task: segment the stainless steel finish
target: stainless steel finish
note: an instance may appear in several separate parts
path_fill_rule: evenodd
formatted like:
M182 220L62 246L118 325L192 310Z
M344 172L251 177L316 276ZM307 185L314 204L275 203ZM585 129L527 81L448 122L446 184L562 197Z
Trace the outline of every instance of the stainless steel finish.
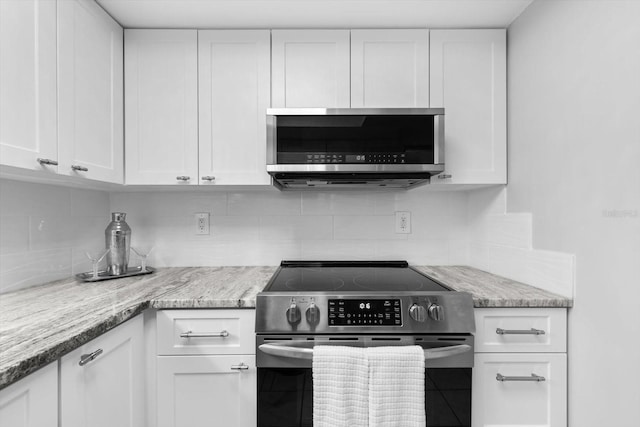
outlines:
M301 314L300 310L297 306L296 302L294 298L292 298L290 304L289 308L287 309L286 314L287 322L291 325L295 325L300 322L301 318Z
M80 165L71 165L71 169L75 171L79 171L86 172L88 171L88 168L85 167Z
M282 357L294 358L311 360L313 357L313 347L296 346L289 344L273 343L275 344L263 344L258 347L260 351L272 355ZM454 355L469 352L472 347L465 344L447 347L443 347L424 350L425 356L425 360L430 360L453 356ZM305 345L305 342L300 343Z
M450 174L440 174L436 177L439 179L447 179L452 178L452 175Z
M220 338L218 337L224 338L228 337L230 335L228 331L224 330L220 332L197 333L192 332L191 330L184 333L181 333L180 336L182 338Z
M545 377L537 375L533 373L529 376L504 376L498 372L495 380L502 382L514 381L523 382L541 382L546 380Z
M311 301L305 313L305 316L308 324L315 326L319 321L320 315L320 311L318 307L316 306L315 302L312 298Z
M435 117L434 124L434 141L436 142L434 146L434 163L439 164L444 166L445 162L444 137L444 115L439 115Z
M178 176L177 175L176 180L181 181L188 181L190 180L190 176Z
M427 311L424 306L416 304L413 304L409 309L409 313L412 319L418 322L425 322L427 317Z
M385 179L381 173L377 178L365 179L354 177L346 177L339 180L335 179L317 180L308 179L303 177L278 179L273 177L273 185L282 191L312 191L325 188L332 191L347 190L361 190L365 188L369 191L374 190L379 190L408 189L428 184L431 181L427 178L402 179L394 178Z
M95 278L92 271L80 273L76 274L75 277L80 280L86 282L94 282L134 276L150 274L154 273L156 270L152 267L146 266L144 271L140 266L131 267L130 265L127 270L127 271L115 276L111 274L106 270L102 270L98 271L98 276Z
M470 335L439 335L435 336L426 334L406 335L357 335L256 335L256 366L260 368L268 367L273 368L311 368L314 346L350 346L362 348L367 347L420 345L424 350L428 368L461 367L474 367L474 337Z
M39 163L42 165L52 165L56 166L58 165L58 161L50 159L41 158L37 158L38 163Z
M423 173L427 172L436 173L440 172L444 170L444 165L432 164L295 164L279 165L271 164L267 166L267 172L274 173L294 173L317 172L350 173L358 172L367 173Z
M497 328L496 330L496 334L501 335L544 335L546 331L533 328L532 328L528 330L506 330L501 328Z
M431 304L428 308L428 313L430 318L436 321L443 321L444 319L444 311L443 307L437 304Z
M242 362L238 365L232 365L230 368L230 369L235 370L248 370L249 368L250 367L243 362Z
M208 181L210 182L215 180L215 177L213 176L202 176L201 180L202 179L204 181Z
M356 328L359 333L387 334L392 333L448 333L467 334L475 332L475 324L472 296L465 292L456 292L434 293L424 292L418 296L408 291L396 291L398 292L364 294L360 292L329 293L325 292L260 292L256 298L256 334L303 334L307 333L330 334L355 333ZM400 299L401 313L403 321L402 325L376 326L370 325L346 326L328 326L328 299ZM408 308L415 304L427 307L435 303L443 307L450 315L441 321L419 322L412 319ZM311 325L306 322L290 323L288 310L292 309L292 297L295 301L295 307L307 308L313 302L319 309L321 314L316 325Z
M88 354L82 354L80 358L79 365L79 366L83 366L97 358L97 357L103 353L103 349L98 349Z
M128 266L130 251L131 229L125 220L127 213L117 212L113 212L111 221L105 230L105 248L109 250L107 257L107 270L110 275L117 276L127 274L129 270Z
M292 115L296 116L307 115L396 115L444 115L445 111L444 108L268 108L266 114L272 116L279 116Z

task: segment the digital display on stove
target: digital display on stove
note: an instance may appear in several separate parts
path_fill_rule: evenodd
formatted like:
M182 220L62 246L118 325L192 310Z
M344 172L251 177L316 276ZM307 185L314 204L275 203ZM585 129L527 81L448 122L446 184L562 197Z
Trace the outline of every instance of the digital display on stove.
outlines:
M330 326L402 326L402 321L400 299L329 299L328 302L329 309L328 318Z

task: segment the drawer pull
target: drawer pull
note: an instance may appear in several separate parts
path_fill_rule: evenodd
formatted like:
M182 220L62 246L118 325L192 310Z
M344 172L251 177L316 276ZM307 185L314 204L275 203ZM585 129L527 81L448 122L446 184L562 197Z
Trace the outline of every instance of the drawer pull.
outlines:
M57 166L58 164L59 163L55 160L43 158L37 158L37 162L41 164L42 165L53 165Z
M82 354L80 358L79 365L79 366L83 366L97 358L97 357L103 353L103 349L97 349L97 350L91 353L87 354Z
M71 165L71 169L75 171L77 171L88 172L88 168L85 167L80 165Z
M242 362L238 365L232 365L231 368L233 370L248 370L249 368L250 367Z
M188 331L179 335L182 338L215 338L220 337L225 338L229 336L230 335L228 331L224 330L220 332L202 333L193 333L192 331Z
M499 373L496 376L496 380L502 382L512 381L529 382L539 382L546 381L545 377L537 375L533 373L529 376L504 376Z
M496 330L496 334L501 335L544 335L546 331L533 328L529 330L506 330L501 328L497 328Z

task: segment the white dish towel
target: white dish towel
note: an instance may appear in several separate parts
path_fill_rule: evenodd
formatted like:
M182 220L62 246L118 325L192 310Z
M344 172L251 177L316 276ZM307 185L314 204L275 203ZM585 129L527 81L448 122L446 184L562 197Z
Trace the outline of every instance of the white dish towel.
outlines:
M339 346L315 346L313 358L313 417L314 427L426 427L424 376L425 366L423 349L418 346L380 347L362 348Z
M425 362L423 349L419 346L399 346L397 347L372 347L367 349L367 353L369 365L369 427L426 427L425 398Z
M315 346L313 353L313 427L368 427L368 363L364 348L340 346Z

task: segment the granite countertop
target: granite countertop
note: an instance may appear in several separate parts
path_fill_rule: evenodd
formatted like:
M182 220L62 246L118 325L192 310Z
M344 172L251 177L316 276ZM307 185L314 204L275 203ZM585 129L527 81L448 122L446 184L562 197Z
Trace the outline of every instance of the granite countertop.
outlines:
M256 294L261 291L277 267L206 267L160 268L154 274L92 283L79 282L71 278L5 294L0 294L0 389L31 373L149 308L163 309L182 308L254 308ZM458 266L434 267L415 267L455 290L471 292L476 307L572 307L572 300L517 282L468 267Z

